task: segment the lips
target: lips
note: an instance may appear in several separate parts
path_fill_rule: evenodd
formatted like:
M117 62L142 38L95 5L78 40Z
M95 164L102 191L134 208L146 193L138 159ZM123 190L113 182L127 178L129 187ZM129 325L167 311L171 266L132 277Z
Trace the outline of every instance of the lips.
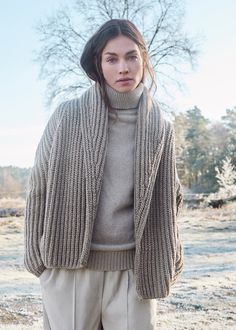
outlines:
M120 78L122 79L118 79L117 82L125 82L133 80L134 79L128 78Z

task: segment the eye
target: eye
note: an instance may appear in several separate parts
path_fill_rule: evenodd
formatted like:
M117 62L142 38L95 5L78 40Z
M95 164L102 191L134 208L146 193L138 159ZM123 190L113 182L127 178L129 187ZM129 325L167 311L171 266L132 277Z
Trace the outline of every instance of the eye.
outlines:
M138 60L138 56L136 55L131 55L127 58L133 61L134 60Z
M112 64L116 62L116 58L107 58L106 61Z

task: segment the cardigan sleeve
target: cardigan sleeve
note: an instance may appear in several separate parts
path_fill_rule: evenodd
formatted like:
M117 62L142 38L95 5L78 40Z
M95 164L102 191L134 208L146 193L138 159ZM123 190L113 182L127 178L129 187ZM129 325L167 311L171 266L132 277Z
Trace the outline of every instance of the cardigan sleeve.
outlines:
M175 242L174 246L174 250L173 259L174 265L173 272L171 276L171 286L175 283L183 269L183 251L182 244L179 233L178 218L183 201L181 184L178 176L176 163L175 132L173 124L166 120L166 135L165 150L163 154L163 164L169 164L164 166L170 170L166 172L166 182L169 182L168 189L171 200L172 225L174 237L173 238ZM172 177L168 179L167 175Z
M48 167L51 149L55 133L59 125L62 110L60 105L53 113L48 122L38 145L36 152L33 166L30 172L27 190L25 214L24 231L24 264L27 270L37 276L39 276L44 271L45 267L40 255L40 240L43 232L43 228L45 208L46 190Z

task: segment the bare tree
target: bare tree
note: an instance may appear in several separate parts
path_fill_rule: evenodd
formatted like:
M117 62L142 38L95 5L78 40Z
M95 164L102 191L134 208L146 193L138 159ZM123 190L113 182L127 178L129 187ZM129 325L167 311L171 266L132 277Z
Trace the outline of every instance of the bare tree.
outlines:
M155 70L158 88L162 88L167 94L170 85L173 84L181 89L181 74L185 69L187 64L193 65L197 57L197 40L189 38L183 31L184 16L184 12L182 0L122 0L118 1L114 0L93 0L89 1L83 0L75 0L72 8L64 7L58 10L54 16L46 18L46 21L39 23L37 27L40 37L41 47L37 53L36 59L40 64L40 77L48 81L47 90L47 104L49 105L53 102L65 97L78 96L91 83L81 70L79 62L80 56L86 41L97 29L100 25L109 19L116 18L124 18L132 20L143 34L147 44L152 64Z

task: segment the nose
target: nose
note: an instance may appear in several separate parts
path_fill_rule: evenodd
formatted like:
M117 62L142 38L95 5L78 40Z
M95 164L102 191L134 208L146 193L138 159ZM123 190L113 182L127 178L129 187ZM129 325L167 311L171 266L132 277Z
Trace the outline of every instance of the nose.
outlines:
M123 73L127 74L129 71L129 69L127 63L124 61L123 60L120 64L119 70L119 74L125 74Z

